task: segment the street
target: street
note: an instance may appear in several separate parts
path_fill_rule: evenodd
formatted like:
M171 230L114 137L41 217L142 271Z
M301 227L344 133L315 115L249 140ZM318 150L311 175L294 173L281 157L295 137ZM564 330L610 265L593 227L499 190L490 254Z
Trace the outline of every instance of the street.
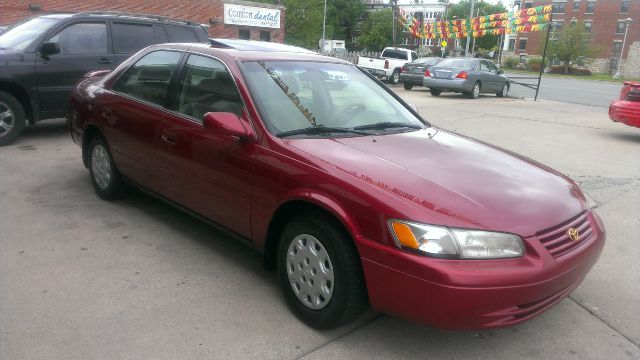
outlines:
M540 90L538 97L540 99L560 101L570 103L602 107L608 107L610 102L618 96L622 87L622 83L616 83L612 82L583 79L576 79L551 76L545 74L542 78ZM514 84L510 90L510 96L522 98L533 98L536 91L521 85ZM505 74L515 81L530 84L536 84L537 80L530 79L522 80L517 77L537 77L537 74Z
M501 330L456 332L439 330L370 311L352 325L330 331L316 331L305 326L287 309L274 272L264 272L260 255L207 225L143 193L133 192L127 199L111 203L100 200L94 193L87 170L82 165L80 148L71 142L62 119L31 126L15 143L0 150L0 359L205 359L228 358L257 359L318 359L337 358L360 359L640 359L640 154L640 130L609 121L605 104L617 95L620 85L543 77L543 98L562 99L569 103L544 100L536 102L512 98L501 99L489 94L472 101L454 93L433 98L422 87L408 92L400 87L392 88L406 101L417 106L422 116L436 126L489 142L531 158L570 176L583 188L606 225L607 243L599 261L579 288L549 311L521 325ZM560 90L568 81L575 81L576 95ZM520 96L515 86L510 93Z

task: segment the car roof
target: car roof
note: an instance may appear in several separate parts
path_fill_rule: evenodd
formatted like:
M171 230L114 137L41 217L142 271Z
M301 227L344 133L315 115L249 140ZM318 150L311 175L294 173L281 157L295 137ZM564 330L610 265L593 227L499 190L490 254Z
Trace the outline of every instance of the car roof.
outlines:
M220 55L229 57L239 61L287 61L285 60L324 62L351 64L351 63L340 59L321 55L311 51L293 46L276 43L252 41L248 40L220 39L212 39L218 43L212 45L189 43L179 44L173 43L156 45L156 48L187 50L193 52L198 52L207 55L220 56ZM222 41L227 45L221 46L220 41Z
M114 11L85 11L87 12L69 13L62 12L60 13L52 13L43 15L39 17L46 18L62 19L69 18L98 18L130 20L153 22L157 22L186 25L207 27L210 25L204 24L200 24L194 21L148 14L130 13Z

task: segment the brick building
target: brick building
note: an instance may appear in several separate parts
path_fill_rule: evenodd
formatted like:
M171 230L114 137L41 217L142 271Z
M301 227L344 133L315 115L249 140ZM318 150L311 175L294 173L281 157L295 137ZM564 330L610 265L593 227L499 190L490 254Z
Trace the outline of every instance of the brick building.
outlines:
M551 1L523 0L518 2L521 8L528 8L553 3L553 20L556 28L569 25L573 21L579 21L584 24L591 33L591 44L600 47L601 51L598 57L589 67L596 72L606 72L615 73L620 53L622 51L623 66L633 42L640 44L640 0L555 0ZM536 55L541 55L541 43L544 39L545 32L533 32L535 33L520 34L515 42L514 51L523 61L527 56ZM628 17L634 20L629 26L624 49L621 48L625 31L625 21Z
M113 11L157 15L190 20L210 25L209 36L223 38L260 40L284 43L285 35L285 10L283 6L234 0L108 0L0 0L0 25L12 24L27 18L51 12Z

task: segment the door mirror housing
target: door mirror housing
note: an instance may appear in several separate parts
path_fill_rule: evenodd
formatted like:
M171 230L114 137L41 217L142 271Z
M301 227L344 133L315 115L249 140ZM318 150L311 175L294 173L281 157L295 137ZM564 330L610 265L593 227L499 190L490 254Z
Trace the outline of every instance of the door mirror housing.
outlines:
M498 69L497 72L497 74L503 74L504 72L504 70L500 69Z
M251 128L245 125L241 119L236 114L229 112L208 112L204 115L203 124L204 128L209 130L218 134L231 136L240 138L241 139L247 139L253 136L253 132Z
M60 52L60 47L58 43L56 42L45 42L40 45L39 50L40 54L44 57L46 58L50 56L50 55L59 54Z

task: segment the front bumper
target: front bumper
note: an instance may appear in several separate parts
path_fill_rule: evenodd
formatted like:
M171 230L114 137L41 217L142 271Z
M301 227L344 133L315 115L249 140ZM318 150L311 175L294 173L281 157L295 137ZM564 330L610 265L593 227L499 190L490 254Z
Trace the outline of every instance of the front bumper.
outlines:
M525 239L527 253L523 258L498 260L441 260L407 253L374 241L359 239L358 243L371 304L374 309L413 321L447 329L488 329L514 325L525 321L545 311L560 301L579 285L599 257L605 241L605 233L597 216L592 211L589 215L593 229L593 236L586 240L572 251L560 257L554 258L535 237Z
M466 79L441 79L429 77L424 77L423 85L431 89L446 91L463 91L467 92L471 91L473 87L473 83Z
M621 122L627 125L640 128L640 103L620 100L616 100L611 103L609 107L609 116L612 121L617 122Z
M400 76L400 81L417 86L423 86L424 75L420 74L401 73Z

